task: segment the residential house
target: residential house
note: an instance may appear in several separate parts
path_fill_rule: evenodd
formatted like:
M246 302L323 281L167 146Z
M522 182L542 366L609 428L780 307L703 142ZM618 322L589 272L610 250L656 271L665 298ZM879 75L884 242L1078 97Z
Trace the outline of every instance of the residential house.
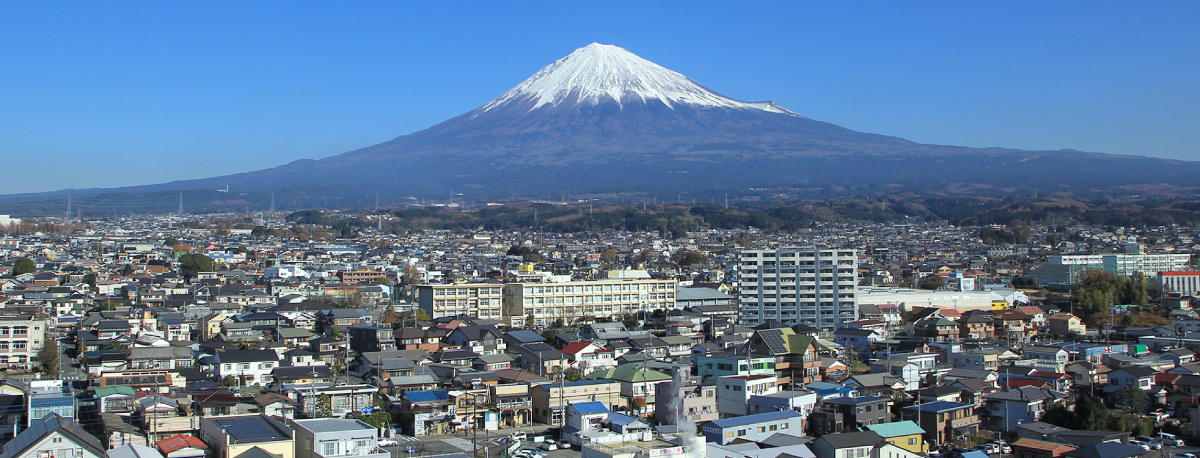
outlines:
M579 402L600 402L610 411L627 411L626 397L622 397L622 383L616 380L598 379L596 380L581 380L573 382L536 384L531 387L531 393L533 404L533 416L534 420L542 423L554 425L561 424L563 416L564 407Z
M727 418L745 415L749 413L748 404L751 396L769 394L778 392L779 388L773 375L742 375L738 376L726 376L718 378L716 384L716 392L718 409L722 418Z
M774 367L779 385L792 385L797 388L804 384L819 380L821 372L821 362L815 338L811 336L798 334L793 328L757 329L747 342L750 356L767 356L775 358Z
M1050 333L1057 336L1063 336L1082 335L1086 334L1086 328L1081 319L1071 313L1059 312L1051 315L1047 318Z
M245 454L245 458L260 458L265 453L278 458L295 458L294 431L279 421L263 414L258 415L207 417L200 420L199 437L209 445L214 457L225 458L239 458Z
M456 417L456 407L446 390L439 389L424 391L409 391L401 394L400 418L400 424L405 434L418 437L422 436L448 434L454 431L451 421Z
M870 425L891 422L890 410L892 402L890 398L871 396L861 396L859 397L839 397L822 399L813 413L808 416L811 431L815 435L829 434L855 430Z
M215 376L219 382L227 377L233 377L239 385L267 385L273 380L271 373L279 364L279 358L276 352L269 350L225 350L217 353L214 357Z
M886 443L880 435L873 431L858 431L839 434L830 434L819 437L809 444L809 448L817 458L845 458L870 457L875 458L873 452L876 448Z
M925 432L919 425L912 421L900 421L896 422L883 423L864 426L866 430L874 432L880 435L884 441L889 442L912 453L925 454L929 451L928 447L923 438Z
M1130 387L1136 387L1145 391L1149 391L1153 389L1155 375L1158 372L1146 366L1134 365L1129 365L1114 370L1108 373L1108 380L1109 384L1105 389L1106 392L1119 390Z
M716 393L718 387L710 385L680 384L674 383L660 383L655 385L656 395L656 404L663 406L670 406L670 408L657 408L654 414L659 424L668 425L674 425L682 422L698 424L720 418Z
M32 419L27 427L4 445L0 458L43 458L52 456L56 458L105 458L105 449L99 440L76 425L73 419L50 413L43 417Z
M293 420L289 422L295 431L295 458L324 458L347 457L380 458L391 458L391 453L384 449L378 447L378 429L358 419L318 418L319 419Z
M1046 410L1063 398L1066 394L1047 389L1028 386L1023 386L983 395L984 408L983 419L985 428L997 431L1013 432L1018 425L1039 421Z
M910 406L903 409L902 415L905 420L915 421L925 432L927 439L933 447L938 447L950 443L960 438L976 436L978 432L980 421L975 412L975 406L971 404L939 401Z
M1061 458L1067 452L1074 450L1076 447L1057 442L1045 441L1026 438L1021 438L1011 444L1013 450L1013 454L1021 458Z
M443 343L454 346L480 354L497 354L504 353L508 347L500 331L494 326L489 325L483 326L470 325L466 326L459 326L454 329L443 339Z
M702 427L702 432L707 441L724 445L737 440L756 442L762 441L778 433L794 435L803 435L802 415L794 411L777 411L715 420L705 423Z

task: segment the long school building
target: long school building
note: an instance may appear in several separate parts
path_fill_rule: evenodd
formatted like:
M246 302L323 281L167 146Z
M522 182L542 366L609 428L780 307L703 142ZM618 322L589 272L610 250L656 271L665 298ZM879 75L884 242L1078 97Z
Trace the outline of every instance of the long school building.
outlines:
M577 281L553 283L507 283L426 284L418 287L419 305L433 318L466 314L487 319L508 319L512 325L523 327L528 317L532 314L535 327L549 326L559 319L568 325L579 320L632 314L644 311L676 309L677 282L673 280L637 279L623 280Z

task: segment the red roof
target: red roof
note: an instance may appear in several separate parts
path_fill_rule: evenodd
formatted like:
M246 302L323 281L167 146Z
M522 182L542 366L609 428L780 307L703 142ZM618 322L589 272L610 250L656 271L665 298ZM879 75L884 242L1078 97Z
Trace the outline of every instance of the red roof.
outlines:
M1015 388L1025 386L1031 386L1041 388L1050 388L1048 383L1042 380L1020 379L1011 378L1007 380L1007 386Z
M199 439L189 435L185 435L181 434L158 441L155 445L164 453L171 453L177 450L187 447L208 448L208 445Z
M1196 275L1200 275L1200 271L1168 271L1164 272L1159 272L1159 275L1166 276L1175 276Z
M565 354L576 354L591 344L591 341L578 341L570 344L565 347L560 351Z
M1156 373L1155 376L1155 384L1168 383L1175 383L1181 376L1180 374L1160 373Z

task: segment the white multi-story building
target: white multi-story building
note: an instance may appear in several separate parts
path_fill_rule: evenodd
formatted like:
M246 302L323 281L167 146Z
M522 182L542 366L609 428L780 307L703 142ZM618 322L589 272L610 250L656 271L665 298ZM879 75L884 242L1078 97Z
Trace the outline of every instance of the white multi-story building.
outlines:
M671 279L624 279L618 280L576 281L553 283L512 283L505 285L506 314L511 317L513 325L523 326L528 316L533 315L536 327L549 325L560 319L568 325L581 318L610 317L659 310L670 310L676 308L677 281Z
M427 284L418 286L418 293L420 308L424 310L433 318L449 316L468 315L480 318L500 320L502 316L503 285L499 283L465 283L461 284Z
M752 325L773 320L788 325L803 324L829 330L835 329L840 322L857 320L856 277L858 264L857 251L844 249L781 248L776 250L748 250L741 252L739 259L739 282L740 286L739 307L741 324Z
M1157 277L1157 281L1161 285L1164 292L1173 293L1179 293L1185 296L1195 295L1200 289L1200 272L1194 271L1171 271L1169 272L1158 272Z
M1141 273L1148 278L1154 278L1158 272L1169 272L1186 270L1190 262L1191 254L1136 254L1121 253L1119 254L1070 255L1054 255L1047 257L1050 265L1068 265L1091 266L1119 276L1130 276L1136 273Z

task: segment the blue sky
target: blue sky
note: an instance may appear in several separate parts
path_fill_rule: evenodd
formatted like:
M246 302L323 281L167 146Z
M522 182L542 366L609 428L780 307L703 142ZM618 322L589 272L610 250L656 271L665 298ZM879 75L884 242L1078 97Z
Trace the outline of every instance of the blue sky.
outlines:
M0 182L0 193L146 184L256 170L304 158L326 157L412 133L482 105L555 60L590 42L613 43L683 74L726 96L749 101L772 100L795 112L852 129L937 144L1079 150L1200 160L1200 2L700 2L470 2L254 2L12 2L0 4L0 145L9 172Z

